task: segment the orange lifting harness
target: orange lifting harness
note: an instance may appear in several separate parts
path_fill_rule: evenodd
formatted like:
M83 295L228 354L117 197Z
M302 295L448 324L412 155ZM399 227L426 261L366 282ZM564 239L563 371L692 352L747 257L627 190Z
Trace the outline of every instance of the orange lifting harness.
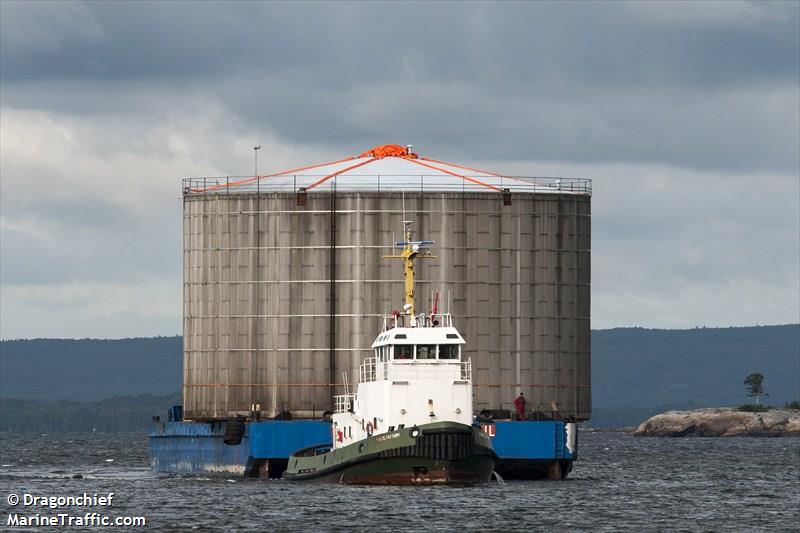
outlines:
M468 167L429 158L423 158L409 149L411 148L395 144L386 144L376 146L364 152L355 158L350 157L331 162L306 166L268 175L256 176L228 183L220 184L202 189L192 189L192 192L209 192L261 180L267 178L286 175L296 172L331 165L362 158L370 158L334 172L322 177L307 187L306 190L310 190L345 172L355 169L387 157L395 157L404 159L421 166L444 173L498 192L502 192L500 188L475 178L460 174L432 164L434 163L482 173L493 176L501 177L501 175Z
M410 149L396 144L385 144L383 145L376 146L371 149L364 152L358 156L359 158L368 157L373 157L379 159L387 157L396 157L408 159L418 159L418 155L410 151Z

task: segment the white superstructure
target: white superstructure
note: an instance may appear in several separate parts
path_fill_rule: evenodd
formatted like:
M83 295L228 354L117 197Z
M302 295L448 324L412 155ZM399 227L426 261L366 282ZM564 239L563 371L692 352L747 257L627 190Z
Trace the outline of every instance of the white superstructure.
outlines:
M374 355L361 364L357 393L335 396L335 412L333 416L333 445L337 448L351 444L367 437L433 422L452 421L468 425L472 424L472 381L470 360L461 360L461 346L465 341L452 324L450 314L442 314L417 317L417 327L402 327L395 325L405 317L397 316L387 320L388 326L376 339L372 346Z
M384 318L383 330L372 344L373 355L364 360L359 369L357 391L334 397L335 410L332 419L333 447L340 448L369 437L386 433L388 438L398 430L431 423L448 421L471 425L473 413L471 360L462 360L461 347L466 342L453 324L450 314L437 312L438 295L431 314L415 314L414 301L414 260L430 256L420 248L432 242L411 240L410 222L405 221L405 240L396 244L405 246L401 254L387 257L403 259L406 297L402 313L397 311Z

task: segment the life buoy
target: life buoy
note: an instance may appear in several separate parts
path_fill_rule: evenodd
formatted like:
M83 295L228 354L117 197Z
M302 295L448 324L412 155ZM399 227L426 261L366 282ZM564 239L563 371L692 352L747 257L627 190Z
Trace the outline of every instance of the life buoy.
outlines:
M368 422L366 425L366 431L368 436L372 436L373 432L373 426L372 422Z

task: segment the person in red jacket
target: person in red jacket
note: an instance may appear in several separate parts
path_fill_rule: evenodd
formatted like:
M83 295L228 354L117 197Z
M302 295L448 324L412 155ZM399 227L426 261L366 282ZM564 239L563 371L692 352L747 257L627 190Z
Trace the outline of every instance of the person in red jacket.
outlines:
M525 420L526 401L522 392L521 391L519 395L514 401L514 405L517 411L519 421L520 420Z

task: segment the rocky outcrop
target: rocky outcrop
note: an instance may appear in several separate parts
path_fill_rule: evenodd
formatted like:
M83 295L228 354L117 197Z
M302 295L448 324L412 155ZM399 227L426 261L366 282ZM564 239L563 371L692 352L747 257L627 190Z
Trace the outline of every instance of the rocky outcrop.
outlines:
M637 436L662 436L671 437L694 436L706 437L749 436L800 436L800 410L774 409L763 412L744 412L729 408L709 408L687 411L669 411L652 417L640 424L633 434Z

